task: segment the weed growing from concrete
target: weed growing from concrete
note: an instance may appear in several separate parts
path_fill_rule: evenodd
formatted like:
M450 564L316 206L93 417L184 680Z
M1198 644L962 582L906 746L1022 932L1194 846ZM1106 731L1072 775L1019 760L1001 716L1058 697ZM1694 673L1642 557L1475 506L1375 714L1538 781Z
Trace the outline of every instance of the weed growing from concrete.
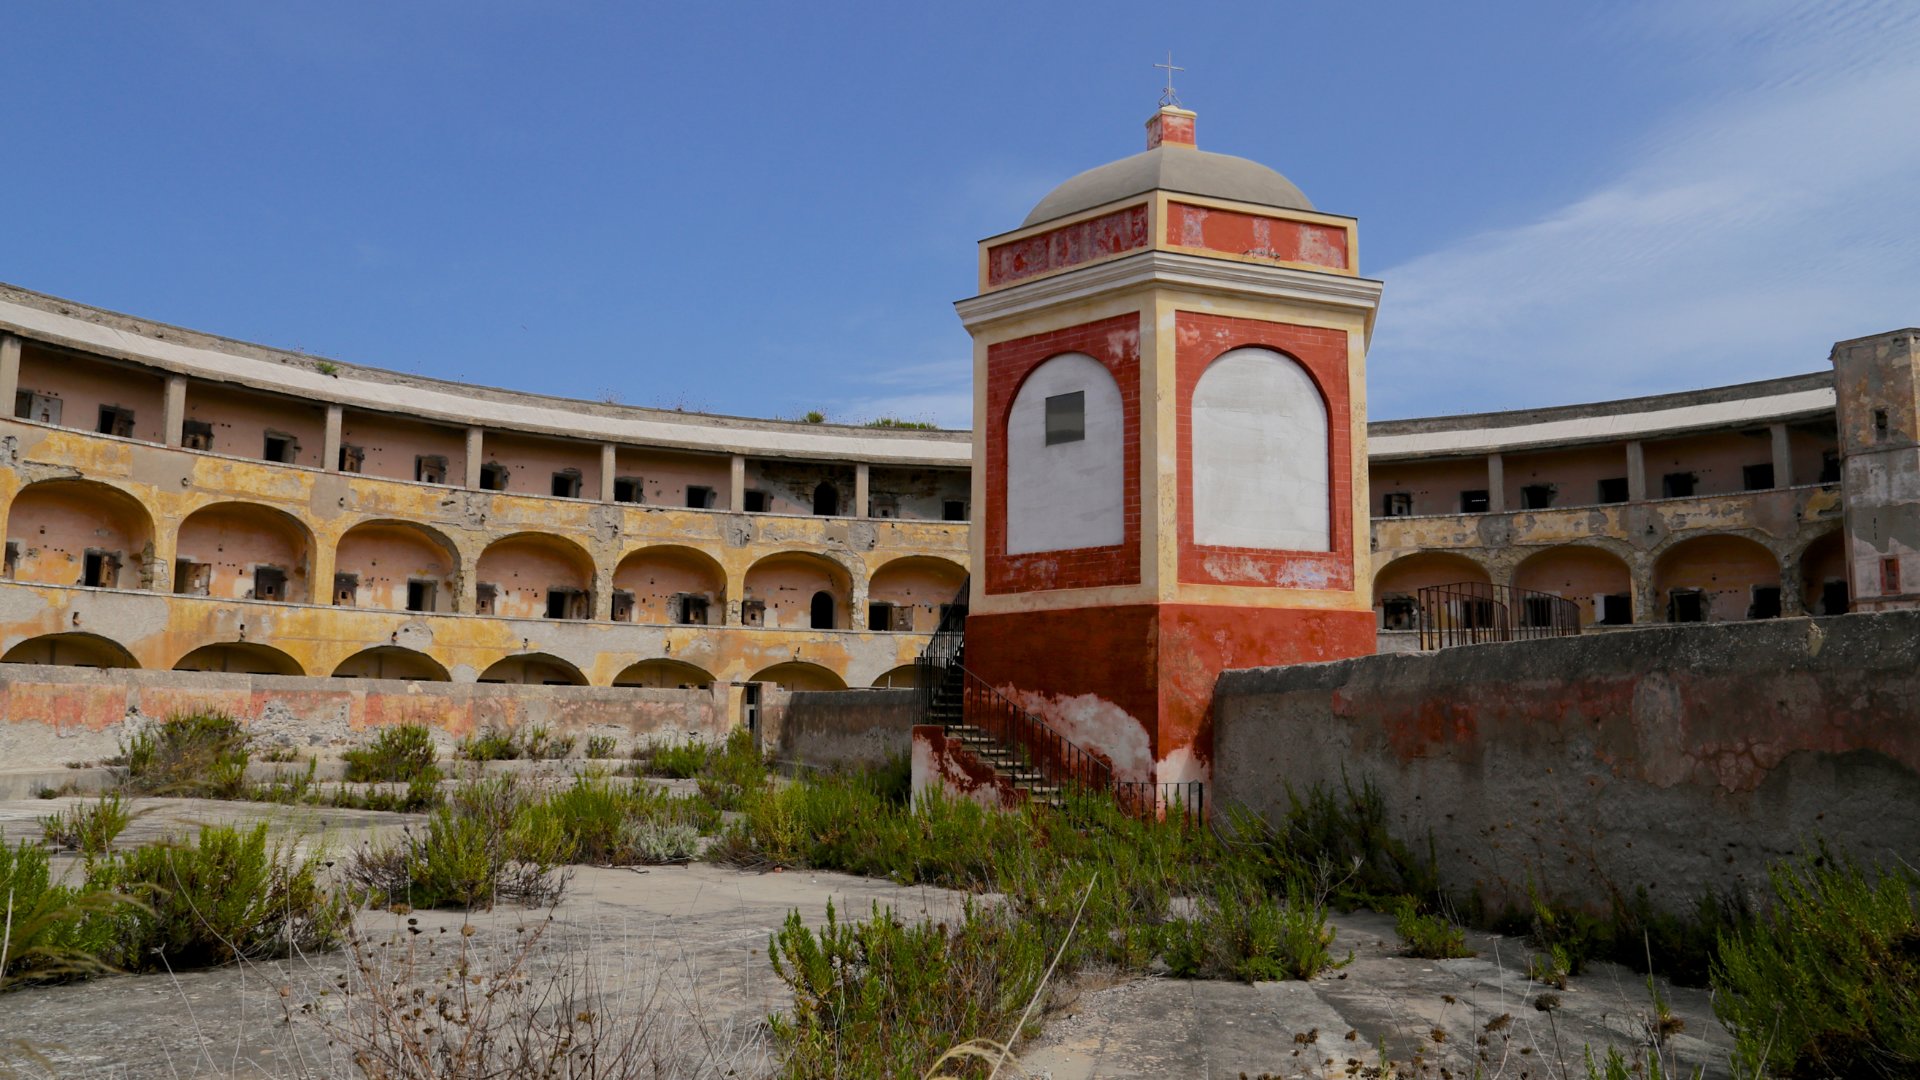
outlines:
M497 900L530 905L550 905L563 895L567 877L562 867L574 854L564 828L554 815L534 812L531 801L513 776L465 781L457 787L446 805L436 810L421 829L409 828L397 843L359 848L347 862L346 877L371 903L384 906L491 908Z
M133 814L119 792L106 792L93 803L81 803L60 814L46 816L41 819L44 839L47 844L59 850L77 851L89 859L105 854L115 840L131 822Z
M518 760L557 760L569 757L576 744L575 738L556 736L547 726L536 724L520 730L508 730L489 727L460 741L456 749L457 756L473 761Z
M428 778L437 781L441 776L437 763L437 754L431 733L423 724L404 724L383 728L367 746L347 750L342 755L345 766L344 779L349 782L408 782Z
M246 786L246 771L250 758L248 738L239 721L225 713L207 712L175 715L136 731L122 743L119 761L126 768L126 787L138 794L223 798L237 798Z
M52 879L46 850L24 839L15 847L0 846L0 928L0 991L33 984L85 978L112 970L107 958L115 940L115 916L127 903L124 898L95 889L68 887Z
M1396 932L1406 946L1408 956L1429 959L1451 959L1472 957L1476 954L1465 945L1465 930L1441 913L1421 913L1417 903L1411 898L1402 898L1395 910Z
M588 738L585 746L584 755L587 759L600 760L611 759L617 756L616 748L617 742L613 736L607 735L595 735Z

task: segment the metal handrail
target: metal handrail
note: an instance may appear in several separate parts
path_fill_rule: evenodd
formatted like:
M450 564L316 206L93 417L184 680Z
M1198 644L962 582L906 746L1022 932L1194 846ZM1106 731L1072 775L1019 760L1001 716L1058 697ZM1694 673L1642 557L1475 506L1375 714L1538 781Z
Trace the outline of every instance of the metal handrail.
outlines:
M1417 615L1421 649L1432 650L1471 644L1576 636L1582 631L1578 604L1555 594L1489 583L1466 582L1422 587L1417 590Z

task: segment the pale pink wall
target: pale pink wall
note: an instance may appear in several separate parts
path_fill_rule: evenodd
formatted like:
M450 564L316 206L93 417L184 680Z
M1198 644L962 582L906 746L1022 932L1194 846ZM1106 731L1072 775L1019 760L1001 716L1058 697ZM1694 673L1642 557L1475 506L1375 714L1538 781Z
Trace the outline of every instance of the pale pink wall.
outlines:
M1663 621L1671 589L1699 589L1708 595L1708 622L1746 620L1752 600L1752 588L1757 585L1772 586L1780 584L1777 562L1771 552L1756 542L1733 536L1708 536L1681 542L1662 555L1655 566L1656 601Z
M447 460L446 480L450 486L459 486L464 483L466 463L465 431L377 414L349 411L343 414L342 444L362 447L364 454L362 474L404 480L415 479L415 459L419 456L440 456Z
M1490 578L1486 571L1465 557L1437 552L1422 552L1397 559L1379 572L1374 584L1374 599L1376 611L1382 611L1385 598L1392 596L1416 597L1421 587L1456 584L1466 582L1489 583Z
M1698 496L1744 491L1742 472L1743 466L1771 462L1771 443L1766 428L1760 428L1757 435L1747 435L1736 432L1719 432L1643 444L1644 459L1647 471L1647 495L1654 499L1663 497L1662 478L1666 473L1691 472L1697 476L1695 492Z
M516 618L545 618L547 609L547 593L550 588L590 589L592 584L591 562L585 552L557 539L528 536L518 536L501 540L488 547L477 562L476 581L496 586L495 616Z
M766 603L765 626L769 628L804 629L811 625L811 605L813 596L820 591L830 592L836 601L835 629L849 629L848 610L849 593L844 572L815 557L794 554L771 556L754 565L744 578L745 600L760 600Z
M1552 506L1587 506L1599 503L1598 483L1601 479L1626 478L1628 474L1625 445L1611 444L1551 452L1504 455L1503 462L1505 481L1505 507L1509 512L1522 509L1521 489L1525 486L1542 483L1556 485L1558 490Z
M354 527L340 540L336 555L336 574L357 574L358 586L353 607L405 611L410 579L432 580L436 585L434 603L428 610L453 611L453 581L457 565L445 547L418 528L402 524L370 523ZM326 600L334 599L330 581Z
M503 432L487 431L483 443L483 463L498 463L507 469L509 477L505 490L518 494L552 495L552 474L569 469L579 470L581 476L580 497L591 500L599 498L600 452L597 444L546 439Z
M929 557L909 557L886 564L873 574L868 589L870 602L887 602L911 609L911 629L917 632L931 632L938 624L940 605L951 603L966 575L960 567L948 561Z
M74 586L83 582L84 552L93 549L116 553L120 563L116 587L142 588L142 560L153 535L145 510L125 494L81 481L52 481L28 486L18 494L7 512L5 538L20 545L15 581Z
M277 511L238 504L217 504L192 513L180 526L176 546L176 561L187 561L212 567L206 595L226 599L254 599L255 568L265 564L283 569L287 577L286 602L303 603L311 601L309 559L310 543L301 526Z
M1818 483L1823 466L1825 453L1837 450L1837 437L1833 434L1811 432L1793 426L1789 431L1790 454L1793 462L1793 484L1801 485Z
M21 349L19 389L58 397L63 404L59 426L91 432L97 429L100 405L111 405L134 410L132 438L157 443L164 442L164 379L132 366L85 358L69 353L52 352L26 342ZM4 406L12 416L13 401Z
M677 453L666 451L620 448L616 453L616 476L641 478L645 504L685 509L687 486L692 485L709 487L715 491L713 509L724 510L730 506L730 458L726 456Z
M1371 511L1375 516L1383 515L1384 495L1393 492L1410 492L1413 496L1413 513L1418 514L1460 514L1460 491L1488 489L1488 478L1485 457L1434 461L1408 461L1373 464L1370 475Z
M586 685L586 680L579 672L564 661L541 653L503 658L487 668L479 678L479 682L542 685Z
M616 676L613 682L615 686L644 687L674 689L684 686L702 687L711 685L714 680L712 675L697 666L669 659L662 658L644 661L631 665Z
M1802 598L1807 611L1813 612L1820 600L1822 588L1827 581L1847 581L1847 563L1844 533L1836 531L1811 544L1802 555L1800 567Z
M1632 593L1631 572L1624 562L1610 553L1587 547L1570 546L1552 549L1530 556L1517 568L1514 581L1515 587L1555 594L1579 604L1581 625L1592 625L1598 618L1595 596Z
M268 430L293 435L299 449L290 464L318 468L324 463L325 409L319 406L194 380L187 385L185 418L212 425L212 453L264 460L265 437Z
M776 683L787 691L840 690L846 689L846 683L831 671L821 666L803 662L788 662L771 667L754 675L749 681Z
M945 500L956 500L966 504L970 499L970 481L967 471L946 469L899 469L873 468L870 472L869 490L874 516L881 516L883 506L889 499L895 510L894 517L904 520L942 520Z
M724 574L711 558L694 551L669 547L654 547L630 554L618 565L613 576L613 588L634 594L633 622L663 624L671 621L670 601L673 595L683 593L704 595L709 600L708 625L720 625L725 607Z

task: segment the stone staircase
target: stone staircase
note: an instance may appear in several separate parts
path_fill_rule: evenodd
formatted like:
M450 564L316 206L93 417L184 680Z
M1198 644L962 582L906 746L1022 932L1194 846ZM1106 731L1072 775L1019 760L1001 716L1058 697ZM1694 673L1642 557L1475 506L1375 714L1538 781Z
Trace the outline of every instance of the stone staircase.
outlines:
M965 694L967 676L961 650L957 648L954 656L944 669L944 676L933 686L928 713L929 722L940 726L949 740L958 744L1012 787L1025 793L1030 800L1056 809L1064 805L1061 788L1042 774L1017 747L1004 743L984 728L966 723Z

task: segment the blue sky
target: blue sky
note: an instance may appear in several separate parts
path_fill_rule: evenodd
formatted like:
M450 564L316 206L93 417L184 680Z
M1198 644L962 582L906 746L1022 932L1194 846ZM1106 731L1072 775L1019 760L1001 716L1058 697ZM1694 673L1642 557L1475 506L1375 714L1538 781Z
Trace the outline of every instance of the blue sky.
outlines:
M1909 1L1663 0L1635 3L864 4L335 3L13 4L0 19L7 45L0 280L189 327L400 370L570 396L751 415L968 420L969 343L950 306L972 289L976 239L1009 229L1059 180L1137 150L1169 48L1204 148L1254 158L1287 174L1323 209L1360 218L1362 271L1387 282L1369 369L1374 416L1391 417L1591 400L1818 370L1832 342L1920 321L1920 6Z

